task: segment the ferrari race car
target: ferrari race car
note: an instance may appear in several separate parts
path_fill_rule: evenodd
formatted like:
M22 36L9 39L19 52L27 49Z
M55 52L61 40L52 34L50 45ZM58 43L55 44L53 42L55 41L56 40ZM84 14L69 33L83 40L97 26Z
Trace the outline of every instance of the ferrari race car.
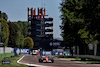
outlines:
M39 59L39 61L40 63L45 62L49 62L54 63L53 57L47 56L41 56Z

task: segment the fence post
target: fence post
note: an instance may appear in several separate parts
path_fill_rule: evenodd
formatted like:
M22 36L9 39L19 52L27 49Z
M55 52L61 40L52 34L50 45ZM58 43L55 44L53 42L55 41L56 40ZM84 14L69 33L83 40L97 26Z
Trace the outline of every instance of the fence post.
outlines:
M96 57L97 51L97 44L94 44L94 54Z
M77 46L77 55L79 55L79 46Z

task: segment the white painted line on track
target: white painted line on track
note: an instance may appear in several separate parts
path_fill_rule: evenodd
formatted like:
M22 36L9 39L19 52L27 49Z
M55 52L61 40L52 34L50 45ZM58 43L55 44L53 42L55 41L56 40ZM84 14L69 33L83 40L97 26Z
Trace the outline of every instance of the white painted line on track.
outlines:
M77 61L73 61L73 62L80 63L86 64L87 63ZM72 60L65 59L63 58L59 58L62 60L70 61Z
M17 62L17 63L26 65L31 66L43 67L52 67L50 66L46 66L34 64L24 63L19 61L22 60L25 56L26 55L22 56L22 58L20 58Z
M83 62L75 61L72 62L81 63L86 64L88 63ZM67 59L61 58L59 58L62 60L70 61L72 61ZM92 65L99 66L100 66L100 64L94 64Z
M22 56L22 58L21 58L16 62L19 63L19 61L23 59L25 56L26 55Z
M92 65L100 66L100 64L94 64Z

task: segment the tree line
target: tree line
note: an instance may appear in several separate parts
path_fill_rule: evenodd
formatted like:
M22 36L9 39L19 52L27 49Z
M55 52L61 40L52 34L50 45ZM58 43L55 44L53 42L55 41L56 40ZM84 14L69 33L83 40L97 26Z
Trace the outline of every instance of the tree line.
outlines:
M24 21L10 22L11 21L7 22L7 20L8 18L6 13L2 12L4 13L0 13L0 17L1 29L0 33L1 41L2 42L4 43L4 47L8 46L11 47L16 48L14 47L19 48L31 48L32 50L34 43L32 38L27 36L28 34L28 22L26 21ZM3 18L3 14L5 14L4 16Z
M60 5L60 10L62 14L61 15L60 17L62 21L62 23L60 27L62 31L62 34L61 35L66 43L66 46L72 46L77 45L77 46L81 45L85 45L89 44L94 41L94 43L100 42L100 0L62 0L62 3L60 3L61 7Z

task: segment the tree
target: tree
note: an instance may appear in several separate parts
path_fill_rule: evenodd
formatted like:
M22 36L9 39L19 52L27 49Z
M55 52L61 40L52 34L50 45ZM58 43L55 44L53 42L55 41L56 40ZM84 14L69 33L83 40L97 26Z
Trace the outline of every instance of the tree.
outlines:
M78 41L79 43L80 41L79 42L80 38L78 34L78 32L80 29L81 28L84 26L81 24L84 24L84 20L81 12L83 0L80 1L76 0L63 0L61 4L59 5L61 5L60 10L62 13L62 15L60 16L62 20L62 25L60 26L62 30L62 34L61 34L65 41L66 41L67 45L71 46L75 44L78 45Z
M100 12L99 13L100 10L100 5L98 5L100 2L100 0L94 1L96 0L87 0L83 1L86 3L83 4L82 13L83 17L84 15L84 23L85 21L84 26L82 29L80 29L78 33L80 34L82 39L84 39L86 44L92 43L91 42L96 40L100 41L99 37L100 39L100 22L99 24L100 18L99 20L100 16L100 13L99 15ZM82 32L82 30L83 30L83 31ZM87 35L84 35L85 34Z
M24 37L27 37L28 33L28 22L22 21L17 21L19 22L15 22L21 27Z
M24 44L24 37L22 31L22 30L18 24L13 22L10 22L8 23L10 32L9 41L9 46L14 47L22 47Z
M5 44L3 45L6 46L8 45L9 35L9 27L7 23L4 19L0 19L1 27L1 39L2 37L1 41Z
M5 20L0 18L1 28L0 34L1 40L2 43L3 41L4 45L4 54L5 52L5 48L8 44L9 36L9 27L6 21Z
M68 46L70 43L70 46L73 46L74 43L74 45L78 45L82 47L84 47L81 45L85 45L91 43L91 42L96 40L100 41L100 22L99 24L100 18L99 20L100 16L99 12L100 10L100 5L98 5L100 2L100 0L96 1L97 0L62 0L61 7L60 9L62 13L61 17L62 21L62 25L60 26L62 31L62 34L61 34L66 42Z
M24 47L27 48L31 48L32 49L34 45L33 39L31 37L27 37L25 38L24 39Z
M5 19L7 22L8 17L6 13L3 12L3 14L0 10L0 18Z

